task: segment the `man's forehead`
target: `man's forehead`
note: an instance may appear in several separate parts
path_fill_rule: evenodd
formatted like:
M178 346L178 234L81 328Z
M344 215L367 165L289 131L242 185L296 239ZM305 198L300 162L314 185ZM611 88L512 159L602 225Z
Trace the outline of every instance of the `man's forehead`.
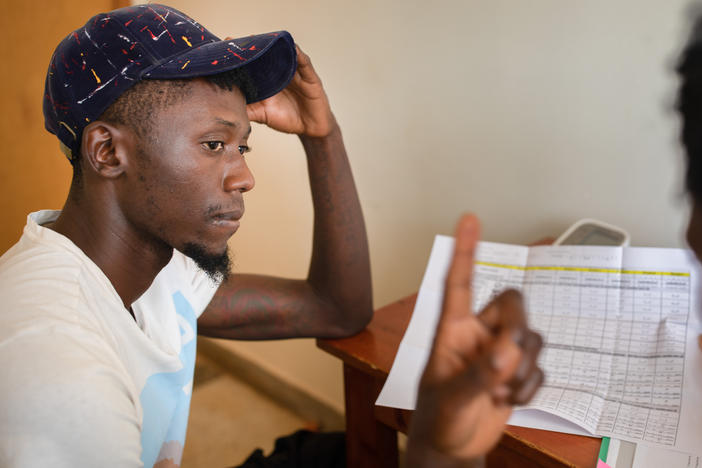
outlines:
M232 106L245 108L246 104L246 100L243 94L239 88L234 85L231 90L222 88L204 78L197 78L185 80L155 80L165 82L166 86L158 87L151 91L157 93L156 99L166 104L164 107L184 106L201 107L205 106L210 107L214 107L231 108Z
M246 110L246 100L242 93L236 87L231 90L221 89L213 84L201 79L195 79L188 87L189 89L176 99L172 99L169 104L161 110L162 114L159 119L159 126L166 127L186 124L190 127L217 126L248 133L250 132L250 125Z

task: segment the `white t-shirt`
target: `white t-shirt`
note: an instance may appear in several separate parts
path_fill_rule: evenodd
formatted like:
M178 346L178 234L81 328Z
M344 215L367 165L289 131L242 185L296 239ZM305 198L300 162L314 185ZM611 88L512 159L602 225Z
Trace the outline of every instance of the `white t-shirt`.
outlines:
M21 240L0 258L0 466L42 466L63 467L92 466L143 466L180 464L188 417L196 348L196 322L218 287L192 260L177 251L143 296L133 304L134 320L104 273L66 237L41 226L56 219L58 211L41 211L30 215Z

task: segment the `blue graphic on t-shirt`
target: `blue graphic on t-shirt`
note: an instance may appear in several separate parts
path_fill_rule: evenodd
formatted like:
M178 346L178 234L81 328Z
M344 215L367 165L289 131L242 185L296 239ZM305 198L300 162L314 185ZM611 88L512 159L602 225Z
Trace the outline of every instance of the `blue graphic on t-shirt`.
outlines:
M196 351L196 317L191 305L179 291L172 295L178 319L183 344L179 357L182 364L181 370L174 372L167 372L151 375L146 382L140 396L143 412L143 420L141 436L142 453L141 459L145 467L152 467L155 463L164 443L172 442L178 445L181 452L184 445L188 418ZM180 453L174 454L177 458L175 463L180 463Z

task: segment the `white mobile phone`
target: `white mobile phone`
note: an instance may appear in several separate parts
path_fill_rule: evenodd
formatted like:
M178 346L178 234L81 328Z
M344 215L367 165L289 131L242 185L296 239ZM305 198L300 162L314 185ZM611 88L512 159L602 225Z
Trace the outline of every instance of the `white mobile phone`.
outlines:
M571 226L555 241L553 245L586 245L609 246L628 246L630 239L628 232L616 226L600 221L593 219L586 218L578 221Z

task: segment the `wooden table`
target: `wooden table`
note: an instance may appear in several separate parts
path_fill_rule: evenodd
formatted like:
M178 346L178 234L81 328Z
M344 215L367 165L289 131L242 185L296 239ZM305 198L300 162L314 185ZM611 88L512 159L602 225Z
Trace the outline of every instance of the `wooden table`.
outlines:
M411 416L411 411L375 406L375 401L386 379L405 330L409 322L416 299L414 295L377 310L368 327L361 333L350 338L333 340L317 340L317 346L342 360L344 369L345 401L347 433L347 459L349 468L396 468L398 464L397 431L406 433ZM487 457L487 465L497 467L572 467L595 468L601 439L513 426L508 426L498 445Z

